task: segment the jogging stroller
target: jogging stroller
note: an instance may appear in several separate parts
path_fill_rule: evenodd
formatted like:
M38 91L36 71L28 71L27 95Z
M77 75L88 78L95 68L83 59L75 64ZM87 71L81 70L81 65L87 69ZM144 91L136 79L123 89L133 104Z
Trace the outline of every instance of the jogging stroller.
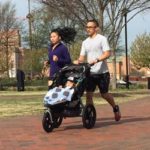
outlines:
M86 63L78 65L73 64L66 66L59 71L55 76L53 80L53 82L49 90L50 94L47 93L44 98L44 105L45 109L42 121L43 129L47 132L51 132L54 128L58 128L61 124L63 120L63 118L72 117L82 117L83 127L84 127L88 129L92 128L95 124L96 118L96 111L94 106L90 104L86 105L83 104L81 98L84 92L85 88L86 80L88 76L90 73L90 65ZM72 88L67 89L69 91L63 91L62 95L58 97L58 93L62 90L66 89L65 87L67 81L70 77L72 78L75 86ZM67 100L67 97L71 97L69 98Z

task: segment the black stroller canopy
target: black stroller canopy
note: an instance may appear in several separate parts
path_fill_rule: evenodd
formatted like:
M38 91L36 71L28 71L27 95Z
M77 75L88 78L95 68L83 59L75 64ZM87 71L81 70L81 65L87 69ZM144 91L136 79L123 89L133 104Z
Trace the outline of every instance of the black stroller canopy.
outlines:
M78 74L82 75L80 74L84 75L82 74L87 75L90 71L90 65L86 63L82 63L84 64L75 65L77 64L71 64L66 66L59 71L62 73L67 73L68 78L70 73L70 77L71 76L74 76L72 75L71 75L73 72L75 76L75 73L77 75Z

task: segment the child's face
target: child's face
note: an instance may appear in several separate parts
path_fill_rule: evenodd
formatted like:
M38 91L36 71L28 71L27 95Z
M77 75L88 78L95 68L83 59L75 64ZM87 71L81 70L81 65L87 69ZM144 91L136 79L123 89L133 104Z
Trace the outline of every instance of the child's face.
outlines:
M67 87L73 87L74 86L74 82L70 81L67 81L66 84Z

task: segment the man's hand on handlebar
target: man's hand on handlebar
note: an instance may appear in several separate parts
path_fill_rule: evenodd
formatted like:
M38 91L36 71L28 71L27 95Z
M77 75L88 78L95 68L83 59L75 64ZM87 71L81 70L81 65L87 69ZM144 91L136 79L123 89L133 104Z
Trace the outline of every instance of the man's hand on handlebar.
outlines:
M96 59L91 61L88 63L91 65L93 65L97 63L101 61L98 59Z
M74 60L73 63L74 64L78 65L79 63L79 61L78 60Z
M96 59L88 62L91 66L101 61L98 59ZM82 63L84 63L79 60L74 60L76 61L72 61L74 62L72 63L77 65Z
M84 63L85 56L81 55L80 55L78 59L74 61L73 62L73 63L78 65L79 64Z

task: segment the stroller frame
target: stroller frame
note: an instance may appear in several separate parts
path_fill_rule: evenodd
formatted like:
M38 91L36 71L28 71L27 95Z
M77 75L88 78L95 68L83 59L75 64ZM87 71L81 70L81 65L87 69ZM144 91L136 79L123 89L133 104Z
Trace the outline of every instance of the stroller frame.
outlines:
M63 120L63 118L72 117L82 117L83 127L90 129L94 127L96 120L96 112L95 107L91 104L84 105L81 98L84 92L85 88L85 83L90 71L90 65L86 63L78 65L76 65L72 64L63 68L57 73L56 73L54 78L53 83L51 86L51 88L53 88L60 85L60 84L64 84L62 80L63 79L64 79L72 73L72 76L75 69L79 74L73 74L79 79L84 79L78 85L78 87L76 87L75 92L73 95L72 99L76 99L70 102L66 102L54 105L44 104L45 109L44 112L42 121L42 125L44 130L49 133L50 131L51 133L54 128L58 128L61 124ZM66 76L66 75L69 71L69 75ZM73 104L73 102L75 103L77 104ZM73 105L72 107L69 105ZM83 70L83 75L82 73Z

